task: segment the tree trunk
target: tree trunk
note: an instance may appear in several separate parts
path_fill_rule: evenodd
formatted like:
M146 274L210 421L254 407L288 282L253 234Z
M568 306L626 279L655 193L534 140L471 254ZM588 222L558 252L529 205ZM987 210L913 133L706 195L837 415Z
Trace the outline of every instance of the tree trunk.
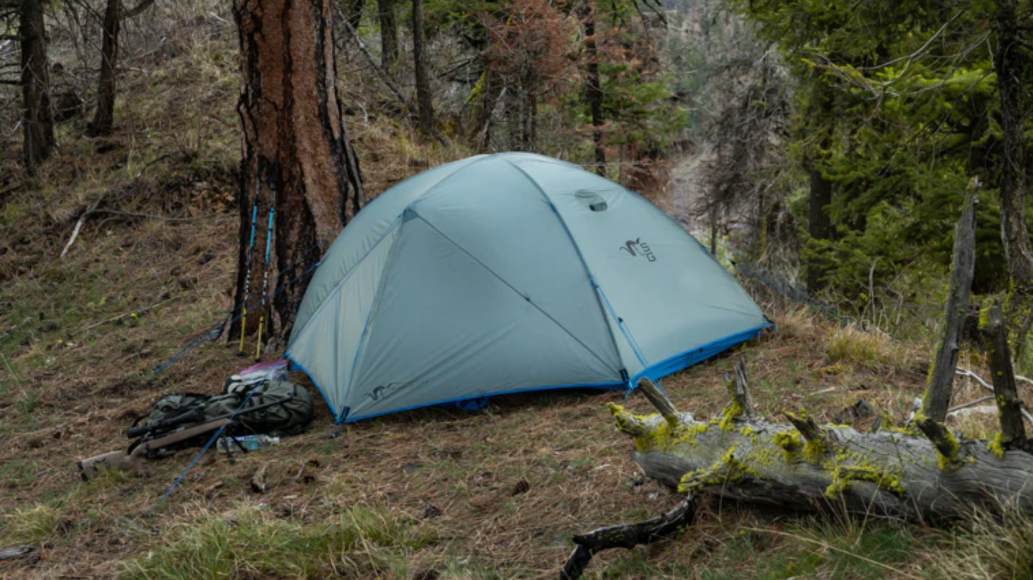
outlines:
M235 305L249 304L245 333L255 332L266 309L255 303L273 293L273 286L283 288L274 298L278 324L267 314L264 336L289 332L307 285L306 269L317 261L348 220L363 204L358 160L345 131L342 108L336 86L335 48L330 20L331 0L236 0L233 13L238 27L242 67L241 95L238 110L244 132L239 194L241 220ZM257 204L257 226L251 264L246 261L253 204ZM265 261L266 226L272 214L274 253ZM242 330L239 322L231 331L231 337Z
M414 62L417 98L420 124L421 128L426 135L435 135L433 101L429 77L427 69L425 40L423 0L413 0L412 11Z
M50 102L48 68L44 19L44 4L42 0L22 0L20 5L21 69L21 80L24 112L23 127L23 156L25 167L30 174L34 174L42 162L50 156L55 145L53 116Z
M381 37L381 66L391 75L397 74L398 60L398 38L395 7L395 0L377 0Z
M946 439L947 446L932 442L916 431L896 430L865 434L846 427L818 427L811 418L789 415L793 426L746 418L737 405L730 405L721 417L708 422L696 421L688 412L665 418L661 415L635 416L620 406L609 403L619 431L634 437L633 458L651 478L690 494L704 492L735 501L798 511L828 511L903 518L923 522L940 522L964 519L980 509L998 512L1009 503L1028 513L1033 513L1033 488L1026 483L1033 472L1033 455L1022 451L1007 451L986 441Z
M819 154L812 153L808 162L809 167L810 187L808 221L808 233L813 240L826 241L832 238L833 226L829 213L829 207L832 203L833 191L831 182L822 175L819 165ZM825 287L824 275L827 267L823 257L810 257L807 268L807 287L810 292L817 292ZM815 121L826 119L830 116L830 104L818 80L812 93L815 102L811 104L811 111ZM830 146L827 134L819 142L819 149L824 150Z
M482 151L490 151L492 132L492 123L494 111L499 100L503 94L504 87L499 81L497 74L492 71L490 61L485 66L481 81L478 86L476 100L472 117L470 139Z
M591 119L596 168L596 174L605 175L606 169L606 158L601 127L603 123L601 79L599 70L598 53L595 35L594 6L586 5L584 12L584 32L586 41L587 65L586 96L589 106Z
M112 129L114 108L116 95L116 68L118 56L118 38L120 31L122 4L121 0L108 0L104 18L100 73L98 87L97 106L94 117L87 129L87 134L92 137L110 134Z
M997 56L995 60L1001 115L1003 167L1000 186L1001 208L1001 234L1012 283L1012 288L1006 308L1011 334L1012 350L1017 358L1023 358L1025 353L1025 339L1033 319L1033 256L1025 219L1026 191L1029 186L1027 143L1024 134L1024 113L1032 102L1024 98L1024 93L1033 82L1033 57L1029 48L1023 47L1017 20L1015 0L1000 0L997 4Z

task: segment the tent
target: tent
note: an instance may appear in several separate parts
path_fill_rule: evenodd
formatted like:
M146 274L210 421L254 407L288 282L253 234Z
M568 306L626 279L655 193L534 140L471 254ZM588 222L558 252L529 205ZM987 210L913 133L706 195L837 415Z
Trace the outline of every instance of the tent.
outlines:
M392 187L359 212L333 243L315 273L302 301L285 356L312 379L340 422L351 422L392 412L507 393L574 387L629 389L644 375L654 380L701 361L750 338L771 324L734 278L691 236L659 209L627 189L572 164L534 154L508 153L476 156L425 171Z

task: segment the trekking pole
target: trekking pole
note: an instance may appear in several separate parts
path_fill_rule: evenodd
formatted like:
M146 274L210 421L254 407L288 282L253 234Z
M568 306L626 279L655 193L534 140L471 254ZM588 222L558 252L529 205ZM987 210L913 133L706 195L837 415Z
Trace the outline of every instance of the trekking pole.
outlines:
M271 242L273 237L274 219L276 196L276 191L274 186L271 193L271 201L269 209L265 253L265 262L262 293L262 301L260 307L260 321L258 331L258 338L256 348L256 361L260 360L261 356L262 337L262 333L265 322L266 306L266 301L270 264L270 260Z
M240 329L240 338L238 356L244 356L244 346L246 330L247 302L250 297L250 281L253 250L255 238L258 205L259 187L260 183L256 175L255 192L252 208L249 243L247 250L245 276L244 297L242 301L242 321Z

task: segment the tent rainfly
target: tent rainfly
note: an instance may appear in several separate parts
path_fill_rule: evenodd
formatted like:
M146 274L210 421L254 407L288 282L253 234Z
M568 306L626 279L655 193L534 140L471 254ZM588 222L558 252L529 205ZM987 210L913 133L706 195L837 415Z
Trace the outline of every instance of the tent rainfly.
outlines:
M310 376L340 422L351 422L397 411L515 392L576 387L631 389L642 376L656 379L699 362L751 338L771 324L738 283L692 236L650 203L625 188L570 163L533 154L507 153L472 157L423 172L389 189L364 208L334 241L314 275L299 310L285 356Z

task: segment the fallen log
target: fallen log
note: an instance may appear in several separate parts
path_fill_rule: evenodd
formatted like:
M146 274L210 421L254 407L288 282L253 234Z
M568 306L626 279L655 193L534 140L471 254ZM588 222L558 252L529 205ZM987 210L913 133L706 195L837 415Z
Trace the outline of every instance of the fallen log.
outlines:
M960 440L948 431L935 430L937 445L917 429L884 428L876 433L861 433L849 427L832 425L818 426L811 417L791 415L793 425L777 424L757 418L746 419L736 411L738 405L730 405L722 416L708 421L698 421L689 413L679 413L679 421L673 424L660 415L636 415L613 403L609 405L619 430L634 438L633 458L649 476L669 486L694 494L708 492L724 499L797 511L843 511L929 522L964 519L977 510L1000 511L1005 504L1014 503L1022 510L1033 513L1033 488L1027 482L1033 471L1033 455L1022 451L1005 451L999 443L976 440Z

